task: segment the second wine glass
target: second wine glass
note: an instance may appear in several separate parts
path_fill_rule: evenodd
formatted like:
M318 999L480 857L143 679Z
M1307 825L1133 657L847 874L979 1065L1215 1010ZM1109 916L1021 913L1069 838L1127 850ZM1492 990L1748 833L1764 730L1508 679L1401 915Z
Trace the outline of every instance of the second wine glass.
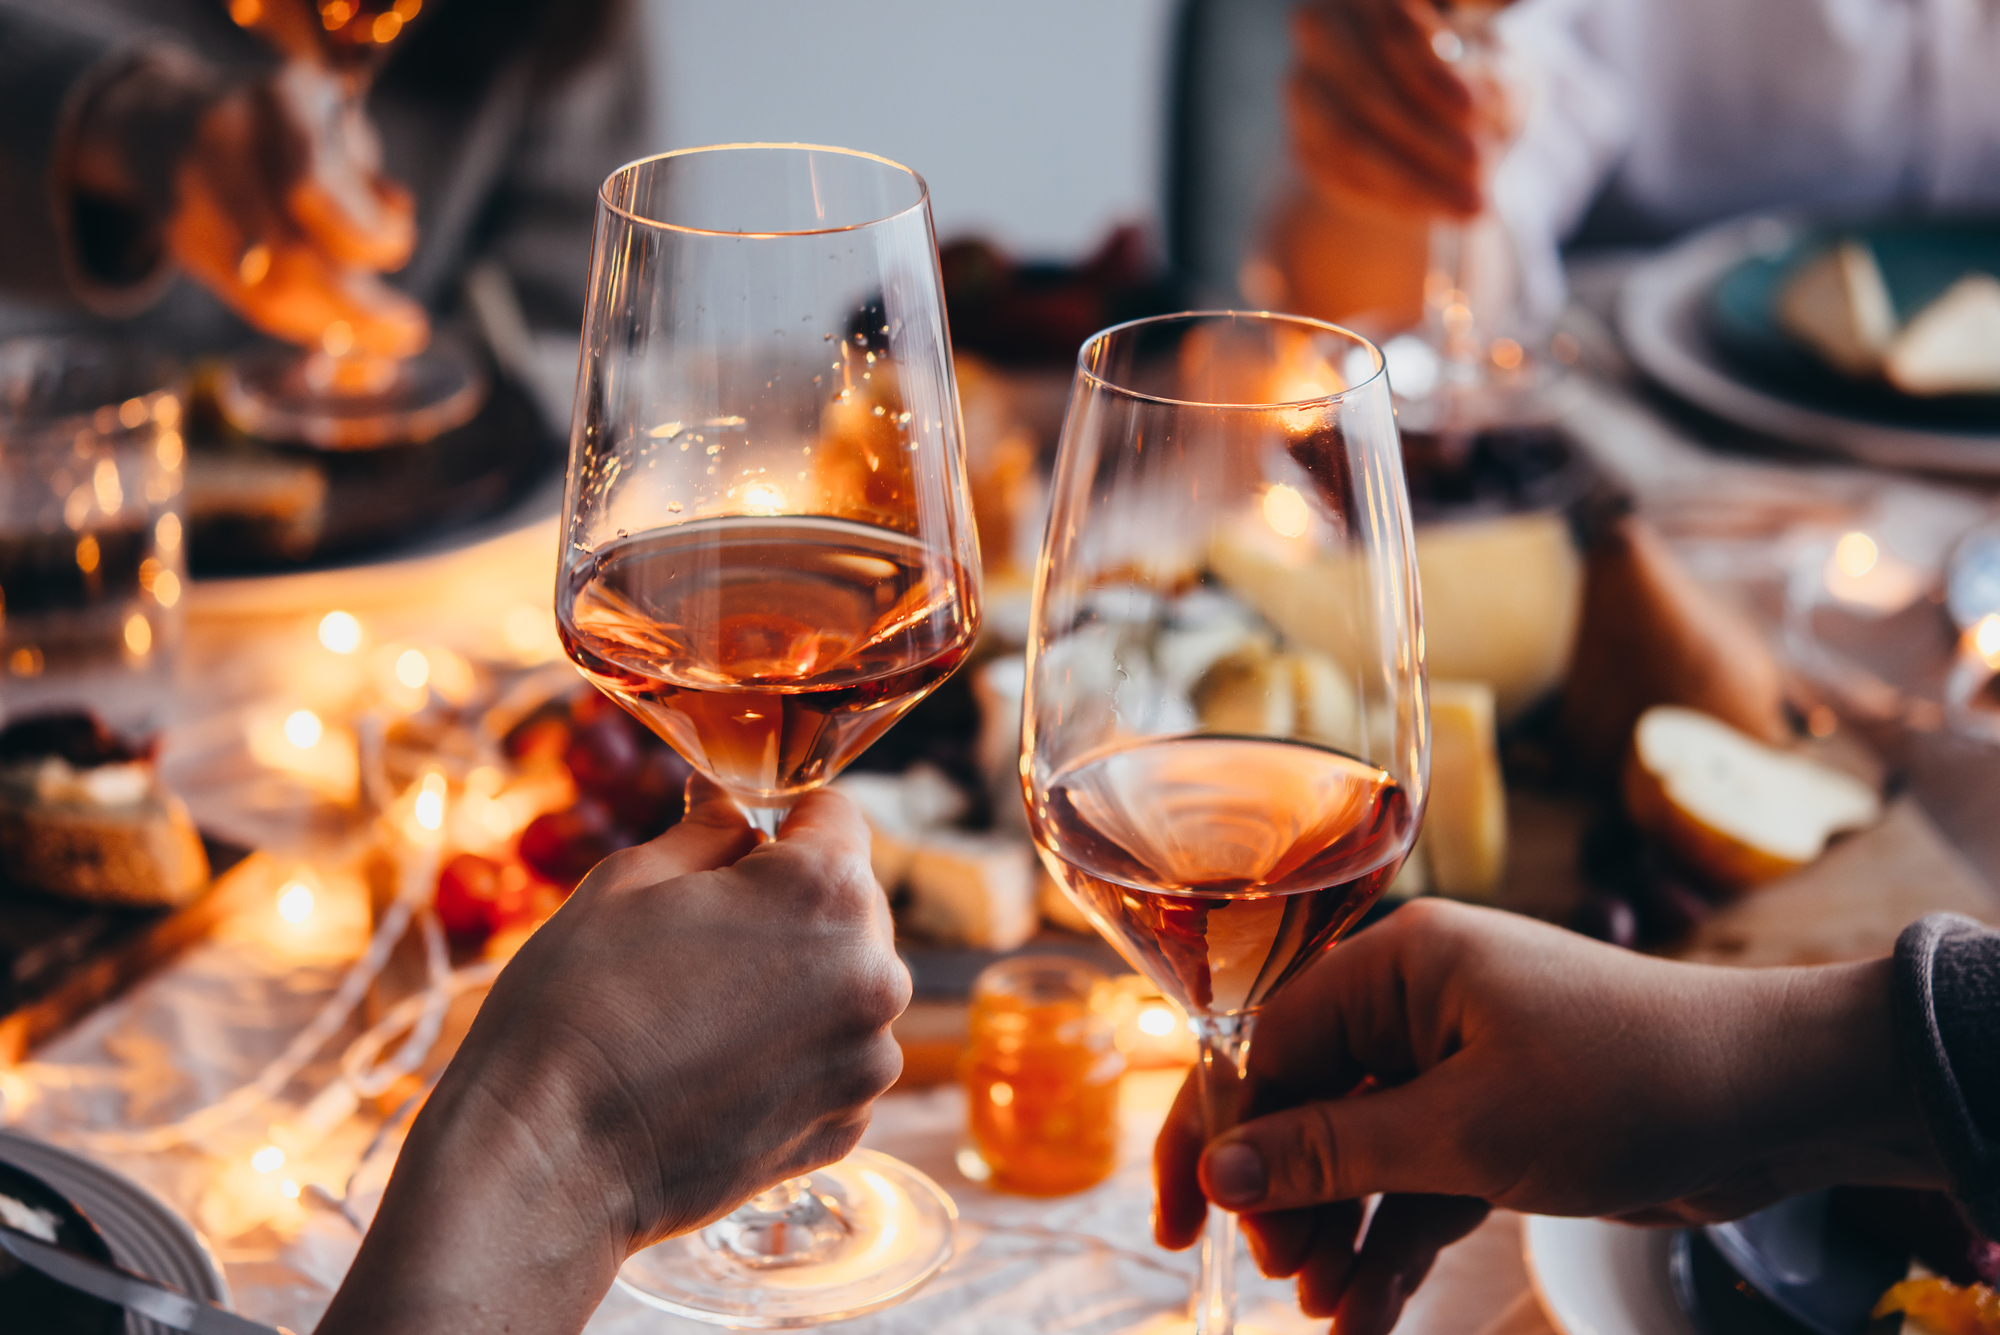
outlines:
M964 475L959 416L927 190L916 173L871 155L805 145L732 145L666 154L621 168L601 191L566 493L555 613L569 655L587 676L722 787L767 836L804 794L826 783L959 665L979 628L978 555ZM642 1250L620 1272L627 1289L663 1309L734 1327L796 1327L849 1317L899 1300L951 1254L952 1204L926 1177L886 1156L863 1150L827 1170L772 1188L706 1231Z
M1085 344L1075 373L1037 579L1024 711L1022 773L1031 829L1048 870L1107 940L1190 1016L1199 1042L1204 1113L1211 1138L1235 1123L1256 1012L1353 925L1394 877L1415 840L1423 808L1430 752L1424 656L1408 498L1381 353L1341 328L1293 317L1223 312L1162 317L1108 329ZM1224 1335L1233 1328L1235 1217L1211 1206L1193 1318L1201 1335Z

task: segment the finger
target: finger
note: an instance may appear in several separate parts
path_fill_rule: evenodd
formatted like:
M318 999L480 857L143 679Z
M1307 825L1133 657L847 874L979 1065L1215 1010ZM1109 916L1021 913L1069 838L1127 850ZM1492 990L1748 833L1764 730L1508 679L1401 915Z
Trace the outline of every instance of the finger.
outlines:
M1254 1261L1266 1277L1285 1278L1298 1274L1312 1256L1334 1244L1350 1256L1365 1212L1362 1201L1345 1201L1307 1209L1242 1215L1240 1222Z
M1333 12L1301 13L1293 28L1299 68L1327 88L1353 96L1397 103L1425 122L1470 129L1476 101L1465 80L1435 52L1432 40L1443 24L1426 3L1416 13L1396 0L1356 0L1331 7Z
M1415 207L1456 214L1477 211L1481 203L1478 154L1468 135L1413 126L1403 111L1378 99L1354 99L1297 72L1287 84L1287 109L1302 166L1317 184L1339 196L1380 195L1380 206L1405 210Z
M695 774L687 785L687 814L663 834L645 844L611 855L578 887L637 888L653 886L676 877L733 865L754 846L757 836L733 801L711 782Z
M328 180L316 175L299 179L286 194L286 209L299 231L332 260L341 265L383 272L398 270L408 262L416 241L415 219L407 195L386 190L376 183L356 179Z
M1347 1278L1332 1314L1341 1335L1389 1335L1410 1295L1415 1292L1429 1272L1439 1251L1477 1228L1490 1210L1484 1201L1462 1197L1393 1195L1384 1197L1371 1220L1362 1251ZM1313 1294L1315 1304L1325 1302L1323 1293Z
M1465 1190L1477 1167L1437 1152L1437 1146L1456 1144L1459 1108L1475 1104L1472 1091L1458 1090L1454 1072L1443 1067L1400 1086L1369 1090L1344 1098L1315 1101L1243 1123L1208 1146L1201 1160L1200 1179L1209 1199L1238 1212L1284 1210L1362 1197L1379 1191L1422 1192Z
M1155 1203L1153 1226L1156 1242L1172 1251L1187 1248L1199 1237L1205 1220L1208 1202L1199 1184L1197 1169L1205 1142L1196 1071L1190 1071L1180 1090L1156 1140L1154 1153Z

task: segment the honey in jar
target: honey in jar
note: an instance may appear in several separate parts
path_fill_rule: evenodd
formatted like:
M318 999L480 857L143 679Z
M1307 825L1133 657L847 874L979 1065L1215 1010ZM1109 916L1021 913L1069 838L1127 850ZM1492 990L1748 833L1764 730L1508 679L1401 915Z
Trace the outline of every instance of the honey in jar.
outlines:
M1127 1063L1118 1045L1105 974L1083 962L1058 956L1019 956L988 967L975 982L971 1001L968 1048L960 1067L968 1098L971 1137L998 1190L1049 1197L1082 1190L1108 1177L1116 1163L1118 1083Z

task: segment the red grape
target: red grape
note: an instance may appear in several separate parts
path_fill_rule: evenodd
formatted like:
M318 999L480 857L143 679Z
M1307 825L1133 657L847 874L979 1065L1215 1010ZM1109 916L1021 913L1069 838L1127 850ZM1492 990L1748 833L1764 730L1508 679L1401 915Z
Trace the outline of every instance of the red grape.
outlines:
M518 855L531 871L553 882L570 886L583 878L604 857L635 842L632 837L615 823L610 812L600 803L585 796L566 810L546 813L534 819L520 834Z
M528 872L518 863L499 861L464 852L451 859L440 872L435 901L436 910L446 933L456 941L476 944L506 928L526 923L533 917L533 899Z

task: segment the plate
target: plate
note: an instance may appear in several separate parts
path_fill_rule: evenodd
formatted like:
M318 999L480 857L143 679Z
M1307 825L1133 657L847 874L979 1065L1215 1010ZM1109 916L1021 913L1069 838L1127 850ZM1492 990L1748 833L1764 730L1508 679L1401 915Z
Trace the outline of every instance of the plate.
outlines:
M0 1267L13 1267L0 1272L0 1310L5 1310L18 1329L53 1335L112 1335L123 1330L123 1311L114 1305L74 1291L25 1266L0 1261ZM108 1263L112 1252L97 1229L61 1194L33 1175L0 1161L0 1197L38 1217L47 1232L27 1220L11 1219L0 1213L0 1222L9 1222L51 1242Z
M1670 1230L1638 1228L1601 1220L1530 1216L1525 1220L1524 1241L1527 1266L1533 1287L1550 1321L1562 1335L1704 1335L1681 1310L1671 1280L1672 1249L1678 1234Z
M230 1307L229 1288L205 1243L187 1223L154 1196L122 1176L58 1147L0 1130L0 1163L26 1171L64 1197L92 1224L108 1246L112 1261L121 1267L225 1307ZM128 1335L170 1335L168 1328L128 1314L124 1328Z
M1905 1277L1909 1259L1861 1236L1833 1215L1831 1193L1823 1191L1794 1197L1741 1219L1709 1226L1704 1233L1722 1259L1773 1305L1805 1329L1820 1335L1864 1335L1873 1305L1889 1287Z
M1878 466L2000 477L2000 402L1993 396L1959 396L1928 402L1841 382L1792 348L1769 322L1769 295L1790 263L1832 231L1829 224L1783 215L1762 215L1725 223L1697 233L1635 267L1622 286L1617 314L1619 332L1632 359L1648 376L1677 395L1727 421L1805 448ZM2000 262L1971 258L2000 253L1995 223L1887 223L1841 229L1843 233L1883 237L1885 278L1893 262L1900 301L1920 302L1946 266Z

